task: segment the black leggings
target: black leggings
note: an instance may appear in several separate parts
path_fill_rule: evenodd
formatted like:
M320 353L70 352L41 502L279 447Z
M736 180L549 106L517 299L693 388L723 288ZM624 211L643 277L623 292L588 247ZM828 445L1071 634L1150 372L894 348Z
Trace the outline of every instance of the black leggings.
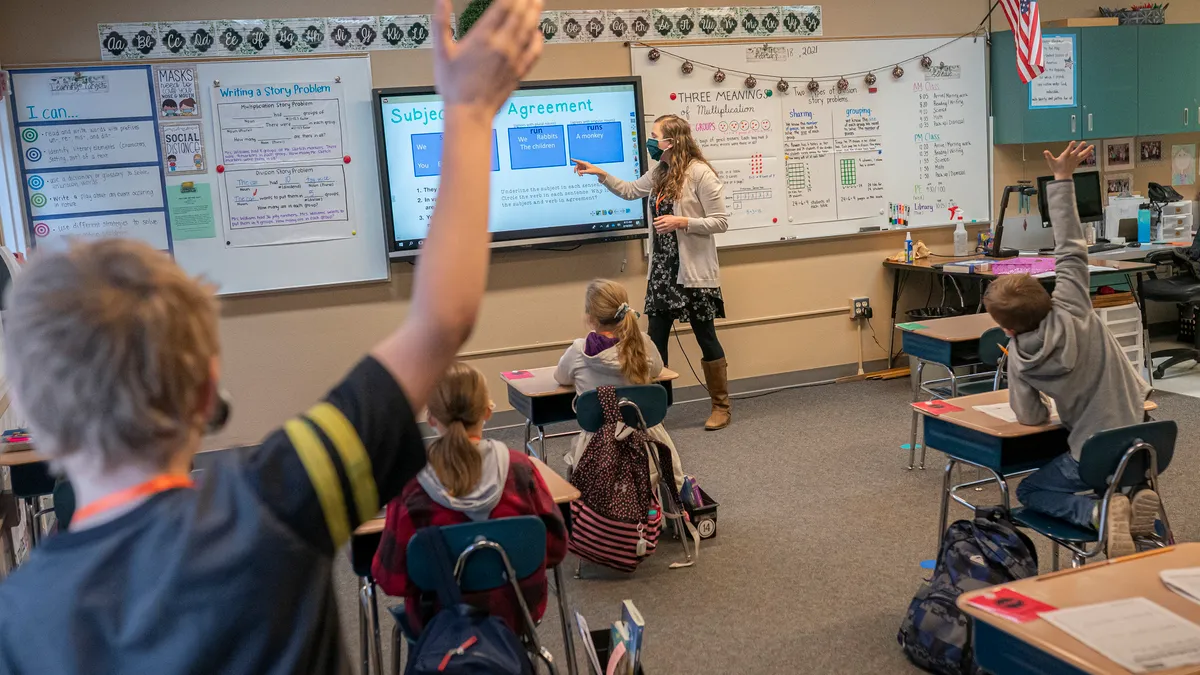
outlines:
M724 358L725 354L716 333L714 320L704 321L690 321L694 334L702 352L703 361L716 361ZM671 332L674 321L669 315L652 315L648 317L649 323L649 335L662 357L665 366L668 361L668 349Z

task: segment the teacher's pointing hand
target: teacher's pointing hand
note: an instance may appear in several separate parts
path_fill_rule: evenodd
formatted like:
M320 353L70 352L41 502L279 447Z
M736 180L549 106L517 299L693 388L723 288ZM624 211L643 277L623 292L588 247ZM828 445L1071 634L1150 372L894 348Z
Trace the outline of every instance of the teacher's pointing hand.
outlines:
M571 162L574 163L574 171L579 176L590 175L594 175L598 177L602 180L607 175L605 171L599 168L594 165L582 160L570 159Z

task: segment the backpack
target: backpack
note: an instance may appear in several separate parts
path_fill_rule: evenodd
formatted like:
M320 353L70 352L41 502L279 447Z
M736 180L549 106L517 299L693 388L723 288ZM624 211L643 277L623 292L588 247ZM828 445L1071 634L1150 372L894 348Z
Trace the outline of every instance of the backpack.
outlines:
M647 448L657 452L663 475L674 476L669 450L650 438L644 431L623 425L614 386L603 386L596 389L603 413L603 423L599 431L592 436L571 476L571 483L581 492L581 498L571 503L572 529L567 548L581 558L621 571L631 572L655 550L662 523L662 514L650 481Z
M437 592L441 609L425 627L409 656L406 674L419 675L534 675L533 667L519 639L503 620L464 603L453 570L454 564L438 527L429 527L420 529L415 536L433 551L438 581Z
M1032 541L1012 524L1003 508L978 508L974 520L959 520L949 526L943 538L932 578L920 588L910 604L897 636L898 640L911 661L925 670L943 675L984 675L974 660L971 619L955 605L959 594L1036 575L1038 571L1037 553Z

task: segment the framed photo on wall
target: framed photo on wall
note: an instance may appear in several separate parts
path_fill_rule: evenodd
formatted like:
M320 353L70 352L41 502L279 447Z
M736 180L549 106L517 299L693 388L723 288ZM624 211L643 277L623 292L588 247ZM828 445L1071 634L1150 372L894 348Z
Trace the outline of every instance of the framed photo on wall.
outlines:
M1131 169L1135 166L1134 147L1134 140L1130 137L1120 139L1112 139L1105 141L1104 150L1104 167L1106 171L1122 169Z
M1154 137L1150 138L1138 138L1138 161L1143 164L1154 164L1163 162L1163 141L1161 137Z
M1100 141L1091 142L1087 141L1083 141L1084 145L1092 144L1095 146L1093 152L1076 168L1075 172L1095 171L1099 169L1099 156L1103 150L1103 143Z

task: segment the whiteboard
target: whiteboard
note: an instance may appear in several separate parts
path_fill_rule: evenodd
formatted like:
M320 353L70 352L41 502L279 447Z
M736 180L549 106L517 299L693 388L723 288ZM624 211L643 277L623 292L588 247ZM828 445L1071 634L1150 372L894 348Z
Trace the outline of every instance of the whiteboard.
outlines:
M673 46L656 61L648 59L649 47L631 47L632 71L641 77L647 124L659 115L674 113L688 119L700 146L724 182L731 229L716 238L721 247L855 234L863 227L902 229L889 223L895 205L905 205L908 221L903 230L951 223L953 206L965 222L990 222L991 204L985 41L968 38L952 42L950 38L922 38ZM713 70L703 64L762 74L753 88L746 87L745 75L729 73L722 84L714 81ZM848 89L838 91L837 75L878 68L873 92L862 75L847 76ZM918 62L906 63L903 77L893 78L891 65L927 54L933 59L932 68L924 70ZM813 77L836 79L820 81L820 91L811 94L806 86ZM682 72L681 58L696 62L690 75ZM786 76L790 85L785 93L776 89L778 79Z
M169 252L187 272L206 278L223 295L388 280L389 270L382 220L371 104L371 77L369 57L289 59L159 65L185 75L164 85L151 65L14 70L12 112L16 128L27 225L34 247L64 247L70 238L114 236L138 238ZM218 113L240 108L262 111L258 127L244 119L222 124Z

